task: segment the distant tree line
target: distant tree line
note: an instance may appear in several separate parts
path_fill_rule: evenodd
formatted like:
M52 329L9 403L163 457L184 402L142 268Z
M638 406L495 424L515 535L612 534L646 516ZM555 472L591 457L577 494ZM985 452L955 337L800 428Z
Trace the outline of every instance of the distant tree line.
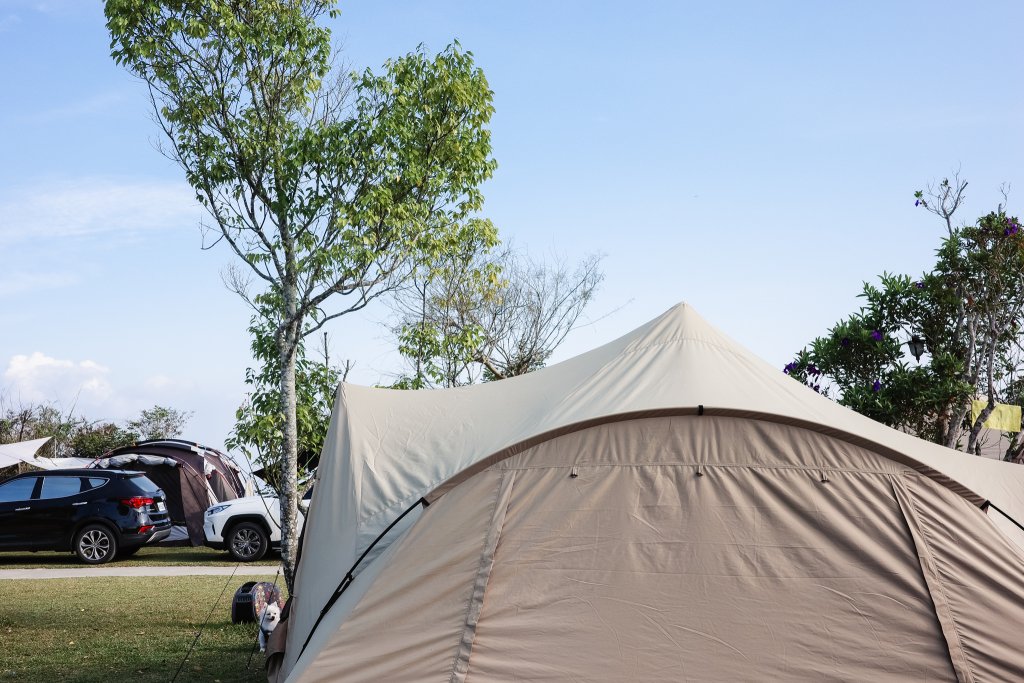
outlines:
M193 413L157 405L141 411L138 416L120 423L103 419L94 419L75 413L74 408L66 411L55 403L14 403L0 396L0 444L13 443L47 437L53 437L37 454L42 457L70 457L97 458L110 450L142 440L180 437Z

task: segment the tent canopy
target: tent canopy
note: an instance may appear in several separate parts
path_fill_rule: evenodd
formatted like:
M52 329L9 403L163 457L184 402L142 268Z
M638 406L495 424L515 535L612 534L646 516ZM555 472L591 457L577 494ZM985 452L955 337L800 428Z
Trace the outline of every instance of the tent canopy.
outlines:
M48 470L46 463L47 459L35 457L36 452L52 438L50 436L37 439L9 444L0 444L0 469L24 463Z
M238 467L229 457L217 450L192 442L175 439L160 439L144 441L112 450L94 463L93 467L135 470L145 472L165 493L171 518L177 530L169 537L169 541L177 542L186 539L193 545L200 545L204 542L203 517L205 510L211 505L246 495Z
M828 443L869 453L851 461L853 470L864 466L864 458L883 458L902 475L921 477L928 496L937 488L969 508L991 501L1012 517L1024 520L1024 467L967 456L880 425L813 392L750 353L704 321L692 308L682 303L646 325L598 349L537 372L499 382L439 391L393 391L343 384L339 391L318 474L317 492L308 515L289 623L284 671L291 671L306 639L349 567L401 513L422 498L433 501L460 490L477 491L479 501L489 500L477 487L512 460L561 439L582 438L617 424L627 434L636 424L665 425L698 417L772 425L792 439L826 438ZM367 590L383 582L395 549L388 544L416 522L417 511L381 541L359 569L354 584L310 642L296 675L313 662ZM824 471L837 466L826 458L814 464ZM721 432L716 441L730 444L729 433ZM999 517L992 520L1008 530L1013 525ZM618 430L604 434L614 443ZM748 460L741 461L743 467L757 466ZM654 435L666 427L652 425ZM457 526L458 514L446 523ZM829 445L824 452L836 452L837 446Z

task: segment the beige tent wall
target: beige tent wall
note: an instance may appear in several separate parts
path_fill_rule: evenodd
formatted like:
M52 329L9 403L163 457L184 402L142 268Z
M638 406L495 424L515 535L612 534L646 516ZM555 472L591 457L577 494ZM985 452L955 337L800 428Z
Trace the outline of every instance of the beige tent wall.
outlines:
M301 660L289 680L357 680L376 681L409 680L448 680L454 659L461 644L460 637L474 589L474 579L481 564L482 551L493 529L503 472L497 471L480 475L479 488L469 487L451 494L450 514L432 515L429 522L418 524L382 558L389 561L373 582L374 598L361 600L348 617L341 631L329 616L321 628L335 627L335 633L317 633L315 638L323 638L326 646L317 654L318 643L311 641L307 657ZM387 657L372 656L368 650L353 659L351 648L335 646L343 631L346 644L360 643L376 652L387 650ZM408 547L413 549L408 557L418 565L412 572L404 557ZM388 590L376 592L376 587L388 586Z
M950 651L962 651L964 680L981 681L1008 681L1024 679L1024 656L1021 645L1022 609L1024 605L1024 553L1004 536L991 533L989 520L978 516L965 501L916 475L903 476L907 495L901 498L925 574L953 627L946 629L947 637L951 637Z
M690 307L682 303L656 319L610 343L562 363L505 381L438 391L393 391L343 384L339 390L319 469L317 489L307 520L283 670L289 672L320 611L350 566L387 525L418 499L461 472L490 457L568 430L616 419L660 412L694 413L703 405L707 414L757 418L766 422L808 427L876 451L944 479L947 485L979 504L988 499L1020 521L1024 521L1024 467L970 456L892 430L833 402L788 377L707 323ZM994 515L994 520L1024 548L1024 537L1012 524ZM374 552L384 551L389 537Z
M1011 643L1024 618L1023 557L1002 537L982 511L920 474L868 450L798 427L734 418L692 416L635 420L604 425L559 437L492 465L442 495L385 558L387 563L342 626L300 660L289 681L533 681L824 680L1010 680L1024 668L1024 659Z

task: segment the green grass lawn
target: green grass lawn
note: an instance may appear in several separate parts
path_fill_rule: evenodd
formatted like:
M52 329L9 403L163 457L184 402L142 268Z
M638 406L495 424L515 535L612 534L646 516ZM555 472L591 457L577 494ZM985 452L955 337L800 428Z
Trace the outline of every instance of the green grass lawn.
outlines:
M172 547L158 546L142 548L134 556L116 560L103 566L165 566L188 565L232 567L237 562L225 551L220 551L205 547ZM42 551L38 552L0 552L0 569L12 568L43 568L82 567L89 566L82 563L70 552L57 552ZM280 562L276 553L270 552L257 564L276 565ZM244 566L238 571L244 571Z
M0 681L55 683L59 681L91 682L132 681L138 683L170 681L211 609L213 614L177 681L236 682L266 681L262 656L257 649L247 670L246 665L256 639L257 628L254 623L232 625L230 619L230 606L235 591L247 580L264 580L268 577L249 577L239 573L226 583L227 577L100 578L2 581L0 587Z

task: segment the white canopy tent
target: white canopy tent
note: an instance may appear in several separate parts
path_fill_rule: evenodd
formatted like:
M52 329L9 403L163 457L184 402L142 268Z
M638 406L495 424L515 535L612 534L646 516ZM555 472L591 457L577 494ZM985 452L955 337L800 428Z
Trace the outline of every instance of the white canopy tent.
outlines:
M0 445L0 469L20 464L24 464L44 470L78 468L87 467L94 459L69 457L65 458L40 458L35 455L52 437L45 437L37 439L9 444Z
M40 458L35 455L52 437L45 437L37 439L9 444L0 445L0 469L23 464L44 470L79 468L87 467L93 462L93 458L78 458L74 457L60 458Z
M52 437L45 437L26 441L0 445L0 469L24 463L43 469L50 469L48 459L39 458L35 457L36 452L49 441Z

